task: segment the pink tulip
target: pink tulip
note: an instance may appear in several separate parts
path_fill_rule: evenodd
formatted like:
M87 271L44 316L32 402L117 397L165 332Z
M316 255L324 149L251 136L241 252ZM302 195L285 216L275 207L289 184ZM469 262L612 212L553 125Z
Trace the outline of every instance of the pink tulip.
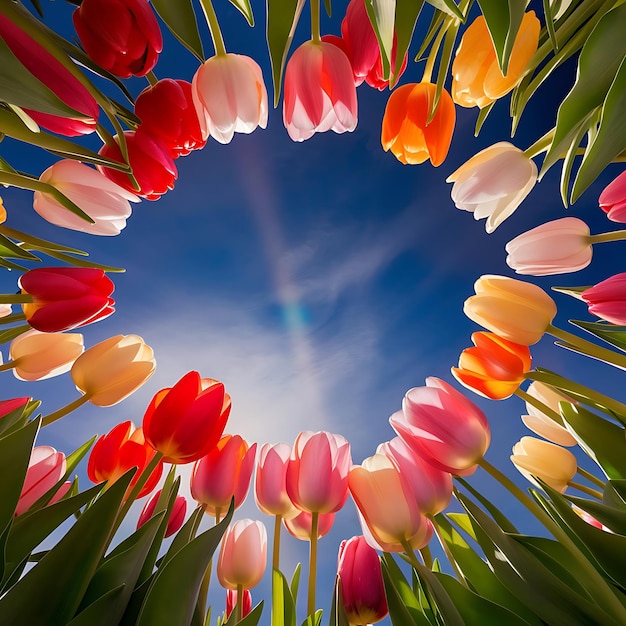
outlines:
M441 470L457 475L468 475L474 472L478 461L482 458L490 443L490 431L487 419L481 410L453 387L438 378L430 377L426 379L426 386L410 389L404 397L402 411L394 414L389 420L392 426L409 447L425 460Z
M255 486L255 497L258 508L267 515L279 515L284 518L294 517L299 511L290 500L286 490L286 472L292 447L285 443L279 443L274 445L266 444L261 447L256 469Z
M575 272L588 266L592 258L592 247L589 228L582 220L572 217L565 217L545 223L516 237L506 245L507 256L506 263L519 274L538 276Z
M66 458L64 454L49 446L36 446L32 451L25 479L15 512L16 517L23 514L38 500L54 487L66 473ZM63 491L67 493L67 487L62 486Z
M54 187L85 212L95 223L90 223L72 213L45 191L35 191L33 205L36 212L47 221L57 226L96 235L117 235L126 225L126 221L132 212L129 202L139 202L139 198L121 187L93 168L72 160L61 160L42 172L39 180Z
M217 565L217 574L220 584L227 589L237 589L239 584L245 589L250 589L257 585L262 578L266 567L267 535L265 527L261 522L248 519L244 519L236 522L228 528L222 540Z
M0 401L0 419L4 417L21 408L25 408L32 399L29 397L21 397L5 400Z
M599 198L599 206L607 214L607 218L615 222L626 223L626 170L619 175L604 189Z
M187 507L187 502L185 497L181 495L177 495L168 520L164 537L166 538L176 533L183 525ZM137 529L144 525L153 515L162 490L158 490L145 504L137 522Z
M267 93L260 66L252 59L243 55L229 53L209 58L197 71L192 80L192 95L204 138L211 136L224 145L231 141L235 132L248 134L254 131L257 127L266 128L268 115Z
M449 505L452 495L452 477L450 473L440 470L422 459L399 437L395 437L391 441L378 445L377 454L382 454L391 459L411 489L420 511L425 515L435 515L443 510Z
M235 497L235 508L239 507L244 501L248 491L256 453L256 443L249 447L247 443L238 435L225 435L210 452L195 463L191 479L191 493L193 498L202 505L207 513L215 517L219 516L227 511L232 498Z
M284 89L283 121L290 137L295 141L303 141L312 137L315 132L325 132L332 129L335 133L351 132L357 127L357 99L351 64L346 55L339 47L327 42L308 41L299 47L293 54L286 67Z
M339 549L337 573L341 581L343 603L347 618L350 624L372 624L380 621L388 614L388 610L380 562L377 552L368 544L363 536L356 536L342 542Z
M304 431L297 436L287 468L286 477L286 487L288 496L298 509L312 513L328 513L335 512L342 508L347 498L348 490L348 473L351 466L350 445L342 436L325 432Z
M225 620L228 620L230 616L235 609L238 595L237 590L227 589L226 592L226 599ZM242 619L250 613L252 609L252 601L251 592L247 589L243 591L242 598L242 608L241 617Z
M312 535L312 514L304 511L291 518L283 519L283 523L285 527L292 536L302 541L311 541ZM334 523L335 513L318 514L318 525L317 540L329 533Z
M581 297L587 303L589 312L594 315L614 324L621 325L626 325L626 273L620 273L602 281L582 292Z

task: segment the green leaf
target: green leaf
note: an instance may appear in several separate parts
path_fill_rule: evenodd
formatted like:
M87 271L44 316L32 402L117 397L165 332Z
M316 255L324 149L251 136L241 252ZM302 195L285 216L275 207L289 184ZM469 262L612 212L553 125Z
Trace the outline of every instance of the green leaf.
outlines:
M112 607L116 607L119 603L124 591L125 585L122 584L101 596L86 609L79 614L66 625L69 626L111 626L110 616L112 613Z
M385 78L389 78L390 68L390 64L393 42L396 5L396 0L366 0L365 3L367 13L377 38L381 54L383 74ZM403 57L400 57L401 64Z
M465 22L465 17L458 7L456 3L452 0L428 0L429 4L430 4L438 10L453 17L455 17Z
M323 613L322 609L317 609L314 613L310 615L302 622L301 626L320 626Z
M229 0L233 6L234 6L243 14L247 21L250 27L254 27L254 18L249 0ZM328 14L330 15L330 0L325 0L326 5Z
M414 569L421 583L422 587L426 592L431 603L434 604L444 624L451 626L465 626L465 622L459 610L447 592L441 581L435 573L423 565L419 564L415 564Z
M272 599L271 626L296 626L296 610L295 601L290 590L288 582L285 576L277 569L273 569L272 574Z
M25 250L0 233L0 256L4 258L17 258L38 261L38 257Z
M297 600L301 571L301 563L298 563L295 568L291 580L290 584L290 588L291 594L295 602Z
M38 408L41 403L38 401L29 400L26 403L14 410L8 413L0 419L0 438L11 432L19 429L25 426L30 415Z
M381 560L383 579L389 610L389 616L393 626L429 626L431 622L427 618L411 587L391 555L385 552Z
M395 15L396 51L395 67L393 69L393 74L390 81L390 87L393 87L397 82L402 64L410 45L420 12L424 4L424 0L396 0Z
M565 153L561 170L560 187L560 194L564 207L568 208L568 194L571 176L575 160L578 155L578 148L585 134L587 134L589 125L589 119L593 118L595 114L591 114L587 120L582 121L578 131L575 133L570 145Z
M601 503L594 500L573 496L564 495L567 500L586 512L599 522L613 531L621 535L626 535L626 510L619 510L618 508Z
M610 480L606 483L603 495L603 502L609 506L625 511L626 511L626 480L622 479Z
M239 621L235 621L235 615L234 610L227 622L225 622L223 626L235 626L235 624L238 626L256 626L261 618L264 604L264 601L262 601L256 605L246 617ZM205 623L210 624L210 616Z
M590 322L575 320L570 320L570 323L592 334L596 337L606 342L624 352L626 352L626 326L622 326L611 324L607 322Z
M468 482L464 479L458 476L454 476L454 479L461 484L484 506L494 519L501 529L505 532L516 533L517 529L499 509L487 498L479 492Z
M481 129L489 114L493 108L495 101L490 103L484 107L480 109L477 119L475 127L474 136L478 137Z
M337 575L335 582L330 612L329 626L350 626L350 624L345 609L343 598L341 579Z
M1 332L0 333L0 344L9 342L10 341L32 328L27 324L7 329Z
M204 53L200 36L198 29L196 17L191 0L152 0L152 5L163 21L175 37L193 54L202 62L205 60Z
M62 251L77 255L88 256L88 253L77 249L59 244L35 237L29 234L9 227L4 224L0 225L0 231L5 235L24 243L28 249L28 243L36 249L48 249L56 251Z

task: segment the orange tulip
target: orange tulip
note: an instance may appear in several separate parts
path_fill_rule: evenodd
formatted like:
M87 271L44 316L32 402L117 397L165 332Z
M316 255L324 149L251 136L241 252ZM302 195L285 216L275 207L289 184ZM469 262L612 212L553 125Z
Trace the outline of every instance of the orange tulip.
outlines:
M435 95L436 86L430 83L405 84L392 92L388 101L382 123L381 143L385 151L391 150L398 160L405 164L419 164L429 159L434 167L439 166L446 158L452 137L456 116L453 102L447 91L443 89L434 118L427 124L430 107Z
M458 368L451 368L453 376L464 386L485 397L497 400L510 397L519 387L531 365L531 355L528 347L502 338L493 333L485 332L476 332L471 335L475 347L466 348L460 355Z

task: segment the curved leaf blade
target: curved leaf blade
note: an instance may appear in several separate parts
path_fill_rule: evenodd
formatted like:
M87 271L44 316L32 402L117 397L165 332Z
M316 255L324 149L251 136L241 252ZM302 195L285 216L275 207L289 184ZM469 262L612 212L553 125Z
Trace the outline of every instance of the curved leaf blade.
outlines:
M197 57L200 62L204 62L205 58L200 35L198 29L196 17L191 0L152 0L152 5L158 14L178 41Z

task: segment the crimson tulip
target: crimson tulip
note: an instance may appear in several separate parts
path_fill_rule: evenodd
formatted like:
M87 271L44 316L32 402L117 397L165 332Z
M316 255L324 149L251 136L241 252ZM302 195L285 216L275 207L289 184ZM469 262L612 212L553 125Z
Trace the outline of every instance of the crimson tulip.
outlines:
M143 429L147 442L163 454L165 462L179 464L195 461L209 453L218 444L231 410L231 400L222 383L212 379L202 379L197 372L191 371L181 378L173 387L160 390L153 398L143 418Z
M606 213L609 220L622 223L626 223L626 170L619 175L608 185L604 189L600 195L598 200L600 208Z
M185 497L181 495L177 495L168 519L166 529L164 536L166 538L176 533L182 527L186 513L187 507L187 501ZM152 517L161 494L162 490L158 490L146 503L138 519L137 525L137 529L143 525Z
M162 48L162 35L155 15L147 0L83 0L73 14L74 27L87 54L101 67L122 78L133 76L144 76L154 68Z
M101 269L66 267L58 268L49 267L30 270L19 277L18 284L23 294L32 295L32 302L23 304L22 308L27 321L34 328L43 332L57 332L73 329L103 319L114 312L114 301L110 296L114 289L114 284Z
M267 533L263 523L249 519L244 519L236 522L227 529L222 539L217 565L217 573L220 584L227 589L237 589L239 585L244 589L250 589L257 585L262 578L266 567L267 545Z
M32 399L29 397L21 397L5 400L0 401L0 419L21 408L25 408Z
M588 306L589 312L594 315L614 324L621 325L626 325L626 273L620 273L602 281L582 292L581 297Z
M293 517L283 519L283 524L290 534L294 537L302 541L311 541L312 535L312 514L305 511L301 511ZM335 513L318 514L317 538L318 540L329 533L333 525L335 517Z

